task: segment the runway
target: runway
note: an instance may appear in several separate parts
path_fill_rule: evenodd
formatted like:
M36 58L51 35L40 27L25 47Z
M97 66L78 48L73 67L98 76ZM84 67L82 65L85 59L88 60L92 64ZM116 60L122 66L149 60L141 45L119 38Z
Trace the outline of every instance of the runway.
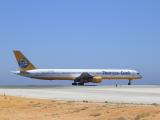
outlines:
M122 85L117 87L113 86L16 86L4 87L0 87L0 94L1 94L26 97L33 98L48 99L61 100L78 101L82 101L101 102L122 103L127 103L146 104L160 104L160 86L148 85L134 85L132 86Z

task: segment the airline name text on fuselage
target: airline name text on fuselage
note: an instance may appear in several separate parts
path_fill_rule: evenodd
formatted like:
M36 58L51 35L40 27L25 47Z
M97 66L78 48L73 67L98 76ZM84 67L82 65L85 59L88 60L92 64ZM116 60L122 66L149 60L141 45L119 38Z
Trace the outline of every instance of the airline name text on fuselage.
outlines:
M117 72L109 72L103 71L102 73L105 75L130 75L132 73L128 72L123 72L125 71Z

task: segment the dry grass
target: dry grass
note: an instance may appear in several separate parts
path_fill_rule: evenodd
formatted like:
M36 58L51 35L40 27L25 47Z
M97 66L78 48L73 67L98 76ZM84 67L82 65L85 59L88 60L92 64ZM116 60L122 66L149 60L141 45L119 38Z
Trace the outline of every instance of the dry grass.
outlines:
M63 101L49 100L31 99L19 97L13 97L5 95L1 95L3 96L0 96L0 120L160 120L160 106L156 104L148 105L143 105L125 104L97 103L93 103L86 101L79 102L71 101Z
M149 114L151 113L141 113L143 114L138 114L135 118L134 120L141 120L141 119L146 117L151 115Z
M88 116L91 116L96 117L101 115L101 113L92 113Z

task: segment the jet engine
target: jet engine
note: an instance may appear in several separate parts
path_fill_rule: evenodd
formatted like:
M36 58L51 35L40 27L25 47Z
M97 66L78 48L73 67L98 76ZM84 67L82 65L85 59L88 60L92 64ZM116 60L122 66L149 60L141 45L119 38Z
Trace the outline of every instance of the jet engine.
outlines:
M98 76L96 76L92 78L91 82L96 83L100 83L102 81L102 77Z

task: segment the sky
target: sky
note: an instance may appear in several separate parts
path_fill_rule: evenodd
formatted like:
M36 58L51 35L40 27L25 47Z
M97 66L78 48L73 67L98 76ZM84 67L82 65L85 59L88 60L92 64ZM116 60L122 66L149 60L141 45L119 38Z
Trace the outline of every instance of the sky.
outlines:
M0 68L0 85L12 85L21 84L25 85L38 84L42 85L45 84L70 84L72 81L41 81L18 76L11 73L12 70L19 70L12 51L15 50L21 50L37 68L105 68L124 68L137 70L142 74L143 79L133 82L133 84L160 84L160 6L160 0L0 0ZM127 84L128 81L105 81L100 84L112 84L116 83L123 84Z

